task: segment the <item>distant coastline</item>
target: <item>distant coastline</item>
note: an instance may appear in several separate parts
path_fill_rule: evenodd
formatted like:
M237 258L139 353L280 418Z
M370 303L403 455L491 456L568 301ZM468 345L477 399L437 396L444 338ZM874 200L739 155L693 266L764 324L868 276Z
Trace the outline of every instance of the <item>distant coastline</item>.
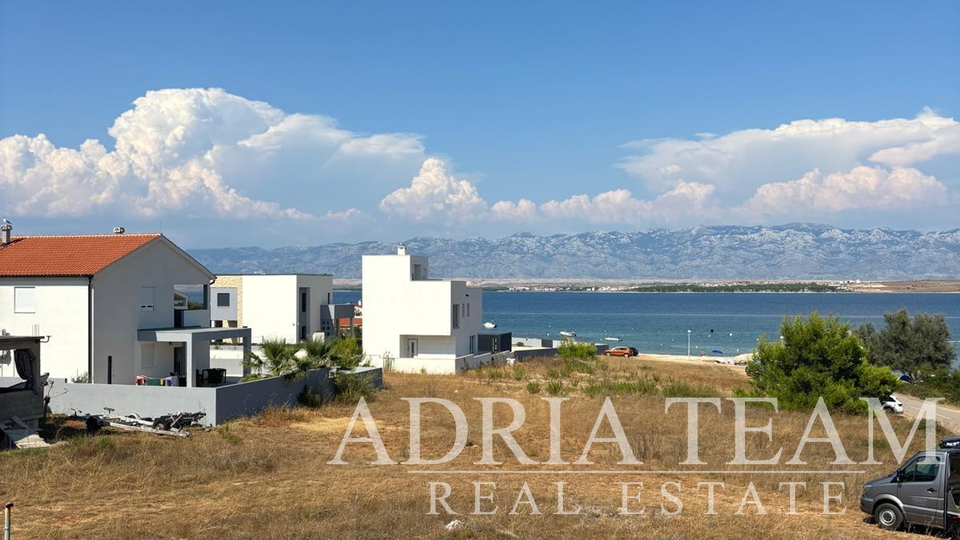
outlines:
M647 282L641 283L618 280L467 280L473 285L492 292L586 292L639 293L960 293L960 280L931 280L872 282L848 281L789 281ZM335 280L335 286L340 290L361 290L361 280Z

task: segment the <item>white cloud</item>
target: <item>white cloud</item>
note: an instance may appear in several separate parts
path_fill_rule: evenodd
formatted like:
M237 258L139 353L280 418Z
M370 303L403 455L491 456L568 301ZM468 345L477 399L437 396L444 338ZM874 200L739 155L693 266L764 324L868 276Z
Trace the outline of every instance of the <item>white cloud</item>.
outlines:
M601 193L592 197L586 194L576 195L564 200L551 200L538 206L530 201L522 199L517 203L502 200L491 208L494 215L508 220L531 222L538 220L567 220L597 224L614 223L642 224L647 225L676 223L692 216L701 221L711 219L719 211L714 207L711 197L715 189L712 185L679 181L674 188L652 200L636 199L629 190L619 189Z
M421 169L409 187L398 189L383 199L380 204L380 209L389 214L409 219L420 221L430 218L448 219L454 221L465 221L476 218L486 210L486 205L471 182L458 179L448 172L446 164L438 158L429 158L423 162Z
M134 101L133 108L120 115L107 132L116 141L112 151L96 140L87 140L79 149L55 147L43 134L32 137L17 135L0 140L0 212L47 217L95 215L105 213L144 218L168 215L241 218L266 217L298 219L335 215L353 216L353 211L373 192L388 193L423 161L424 148L418 135L399 133L360 135L338 128L334 120L320 115L288 114L266 103L232 95L220 89L169 89L150 92Z
M753 196L733 212L744 216L761 215L770 215L779 217L828 213L833 214L850 210L879 209L890 211L900 211L946 204L949 197L948 190L942 183L914 168L896 168L889 170L879 167L857 167L848 172L825 175L815 170L794 181L762 185Z
M655 189L662 189L681 179L690 182L711 183L717 185L717 194L726 204L737 204L763 184L793 180L815 169L827 174L851 170L862 165L913 166L936 157L947 156L954 160L960 153L960 123L926 109L915 118L860 122L841 119L797 120L773 129L746 129L718 136L689 139L665 139L636 141L623 146L636 152L618 164L622 169L645 180Z

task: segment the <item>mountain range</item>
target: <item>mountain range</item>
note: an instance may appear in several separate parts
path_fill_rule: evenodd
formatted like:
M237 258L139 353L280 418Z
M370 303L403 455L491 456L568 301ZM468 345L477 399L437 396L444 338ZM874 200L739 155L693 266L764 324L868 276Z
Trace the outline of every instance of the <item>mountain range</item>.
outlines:
M429 256L431 276L483 280L547 280L560 279L651 280L875 280L960 279L960 229L935 232L885 229L844 229L818 224L790 224L779 226L703 226L677 230L655 229L633 232L595 232L541 236L522 232L500 239L471 238L460 240L418 237L403 241L408 253ZM341 279L360 279L362 255L396 253L397 244L379 241L336 243L307 247L194 249L189 253L215 273L330 273Z

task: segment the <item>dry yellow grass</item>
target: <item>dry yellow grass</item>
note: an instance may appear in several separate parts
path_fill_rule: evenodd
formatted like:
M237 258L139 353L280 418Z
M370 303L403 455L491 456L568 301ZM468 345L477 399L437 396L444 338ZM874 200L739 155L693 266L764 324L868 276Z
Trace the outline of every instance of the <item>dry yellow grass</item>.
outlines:
M317 410L277 410L179 440L127 433L76 437L48 451L8 452L0 455L0 502L15 501L15 539L34 538L223 538L254 539L305 538L498 538L504 529L522 538L785 538L804 539L917 538L914 534L884 532L867 523L857 507L862 482L893 469L889 450L879 450L878 459L891 465L855 467L859 474L743 475L739 474L497 475L496 470L545 470L550 466L519 466L502 442L494 446L503 466L478 466L481 423L479 397L511 397L526 405L527 420L514 436L532 460L543 461L549 456L549 418L543 392L531 396L524 387L529 380L549 381L548 370L560 371L562 361L550 360L525 364L519 381L510 367L499 376L484 373L451 377L387 373L386 387L369 406L391 458L404 461L409 453L408 406L402 397L441 397L459 404L470 422L469 445L457 460L435 467L447 470L490 470L479 475L409 474L410 466L369 466L376 457L369 445L350 445L344 455L350 466L326 465L336 452L355 405L334 403ZM569 400L563 406L563 454L568 462L579 457L604 399L584 396L581 387L598 378L654 377L681 381L728 395L733 386L746 384L742 373L722 366L613 359L592 374L573 373L563 378ZM665 414L663 396L648 394L613 398L621 420L644 470L693 470L678 463L686 457L686 410L678 407ZM473 482L497 482L494 503L501 511L489 516L460 515L467 525L451 534L442 529L454 516L428 515L428 482L448 482L454 490L448 501L461 514L473 511ZM767 457L783 445L785 461L792 457L809 416L750 408L749 425L762 425L773 415L774 444L757 435L748 439L750 457ZM733 408L726 402L721 415L705 408L700 417L701 458L717 470L733 457ZM438 458L453 444L453 420L433 408L424 408L423 457ZM860 417L834 417L851 459L862 462L866 455L866 420ZM644 482L645 515L617 516L621 494L618 482ZM846 515L823 516L819 481L845 481ZM660 515L660 504L675 508L658 493L663 482L681 482L684 511L676 516ZM620 454L614 444L596 444L590 454L595 469L619 469ZM833 470L830 445L810 444L804 454L808 470ZM543 515L509 514L523 483L527 481ZM756 515L749 505L745 515L734 515L750 481L755 483L768 515ZM716 494L716 515L704 515L706 499L695 487L701 481L724 481L726 488ZM788 501L778 482L807 481L807 490L798 492L798 515L786 515ZM556 515L558 481L565 481L565 508L584 507L582 515ZM496 409L499 426L509 421L505 407ZM910 423L898 420L895 425L902 438ZM557 469L581 469L585 466L563 465Z

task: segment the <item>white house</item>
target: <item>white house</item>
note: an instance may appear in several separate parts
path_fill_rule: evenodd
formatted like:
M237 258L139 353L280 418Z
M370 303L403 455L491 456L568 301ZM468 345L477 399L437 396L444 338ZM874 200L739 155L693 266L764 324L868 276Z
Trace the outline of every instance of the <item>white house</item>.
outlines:
M333 277L327 274L298 274L270 275L254 274L250 275L222 275L217 277L211 288L211 318L213 326L231 328L246 326L252 328L254 342L261 343L266 339L283 339L290 343L311 339L319 332L328 338L336 334L338 320L344 318L353 319L354 309L352 305L333 305Z
M478 354L478 339L482 326L482 289L467 287L466 282L430 279L427 257L407 255L404 247L400 246L396 255L365 255L362 259L363 334L364 350L373 365L403 371L424 371L432 373L455 373L490 361L490 354Z
M44 370L53 377L70 378L86 375L96 383L133 384L138 374L152 379L177 374L189 387L197 384L197 373L209 367L209 343L216 339L239 339L249 349L250 329L210 329L209 288L213 274L161 234L124 234L120 227L111 235L11 236L10 226L4 225L0 244L0 333L29 336L50 336L44 347Z

